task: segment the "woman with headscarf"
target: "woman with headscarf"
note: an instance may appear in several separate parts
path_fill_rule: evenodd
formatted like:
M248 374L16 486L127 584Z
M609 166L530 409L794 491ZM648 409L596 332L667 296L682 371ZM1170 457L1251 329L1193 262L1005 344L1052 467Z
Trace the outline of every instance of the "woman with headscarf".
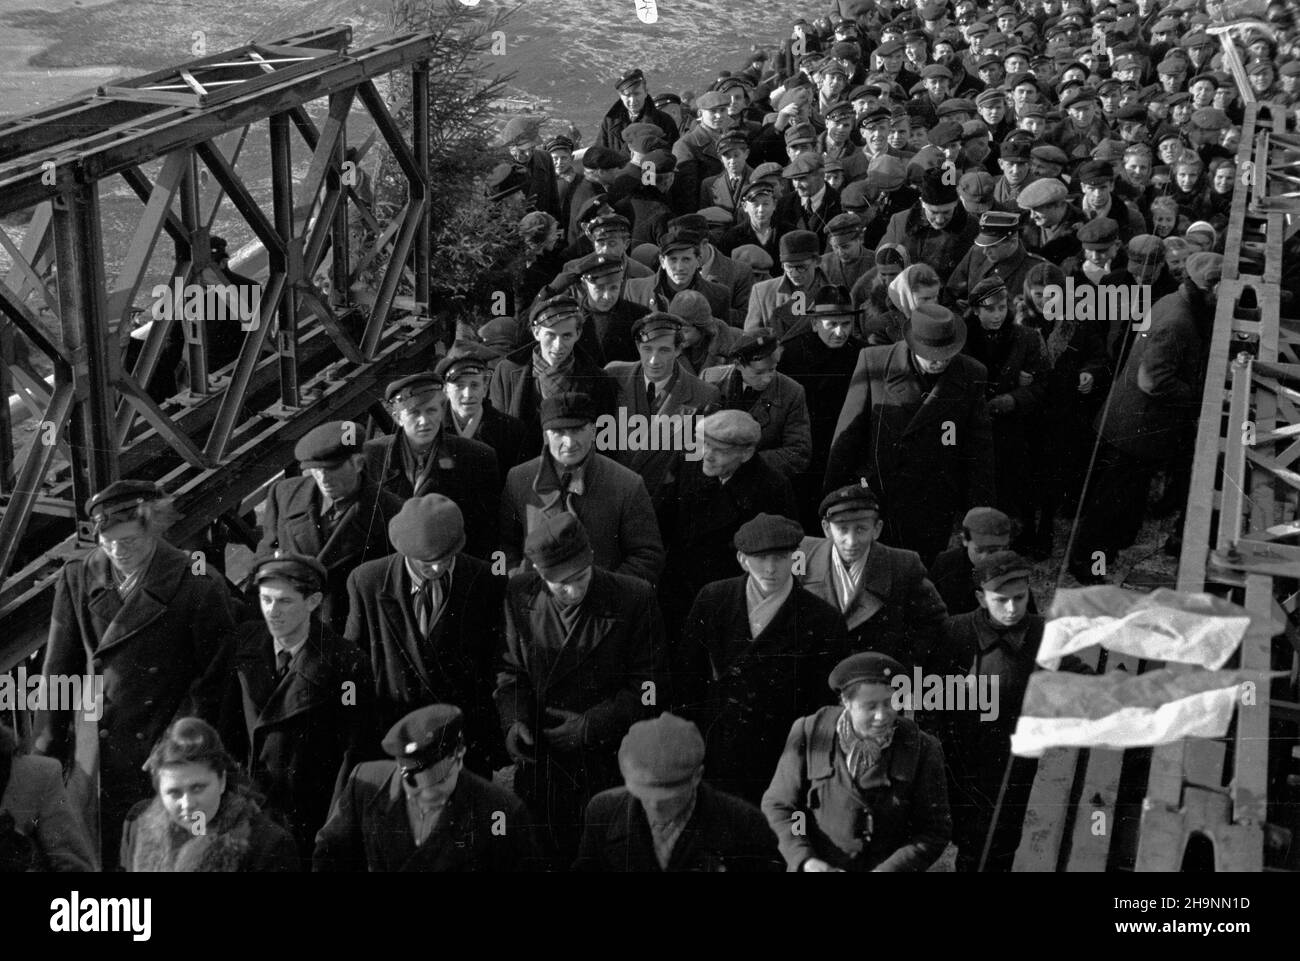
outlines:
M941 281L934 269L927 264L919 263L904 268L887 287L888 307L883 313L864 319L866 338L869 345L876 346L893 344L902 340L905 328L915 307L921 304L938 304L941 287Z
M941 743L897 710L894 679L905 672L901 663L886 655L865 651L843 659L829 675L829 684L839 701L794 722L774 776L761 804L790 871L819 872L850 871L902 872L926 870L939 858L953 835Z
M1029 482L1024 536L1032 552L1044 556L1051 554L1055 517L1063 504L1077 500L1079 482L1085 471L1093 417L1106 393L1111 375L1104 330L1096 319L1078 319L1071 310L1048 309L1048 292L1065 289L1065 274L1054 264L1041 264L1031 268L1015 306L1016 324L1039 331L1044 343L1048 368L1041 405L1028 429L1029 459L1036 469Z
M130 872L292 872L301 869L296 846L291 834L264 813L213 727L198 718L186 717L175 721L154 747L145 765L155 790L154 798L140 802L129 812L123 829L121 868Z

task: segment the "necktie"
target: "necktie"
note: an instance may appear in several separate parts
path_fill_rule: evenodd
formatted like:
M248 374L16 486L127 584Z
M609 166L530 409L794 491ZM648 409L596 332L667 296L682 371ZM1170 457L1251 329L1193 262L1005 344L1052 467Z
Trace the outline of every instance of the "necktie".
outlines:
M282 650L276 654L277 662L277 679L283 679L287 673L292 656L290 652Z
M656 390L655 383L651 382L647 384L646 391L646 398L649 409L653 412L655 408Z
M416 612L419 625L422 636L427 636L433 613L432 608L432 581L425 579L416 595Z

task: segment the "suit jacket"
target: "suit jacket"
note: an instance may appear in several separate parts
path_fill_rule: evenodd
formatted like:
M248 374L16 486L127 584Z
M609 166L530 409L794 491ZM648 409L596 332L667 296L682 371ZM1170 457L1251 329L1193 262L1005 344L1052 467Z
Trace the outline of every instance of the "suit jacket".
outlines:
M665 553L650 497L640 476L608 457L593 450L588 457L584 471L585 493L571 496L573 511L582 524L591 542L596 566L617 573L639 578L650 584L657 583L664 566ZM502 546L511 570L523 561L523 546L527 535L540 515L564 510L558 491L539 493L537 485L544 461L548 453L510 470L501 507Z
M827 468L826 490L865 479L881 498L886 522L886 538L894 545L918 551L926 561L945 546L957 513L970 507L994 503L994 474L991 427L981 385L986 375L982 364L960 354L954 357L927 395L912 362L906 341L891 346L869 347L862 351L836 429Z
M730 871L753 872L781 870L774 836L761 812L751 804L701 783L697 790L694 811L673 846L667 872L711 872ZM583 872L661 872L644 806L622 786L600 793L588 804L580 849L573 870Z
M842 212L842 208L839 191L827 184L821 204L816 210L810 212L804 208L798 195L793 191L789 192L778 201L774 219L782 233L794 230L808 230L818 234L823 250L826 249L827 240L826 225Z
M624 299L641 305L652 311L666 310L676 292L669 287L666 276L662 268L652 277L631 279L625 284ZM733 308L733 293L726 287L705 279L698 271L687 288L703 294L709 302L713 316L734 324L739 320Z
M537 345L530 343L502 357L494 371L489 388L489 400L496 409L522 421L525 426L525 441L520 452L525 459L536 456L542 445L542 432L539 419L541 400L533 370L533 353ZM614 385L602 368L579 350L574 363L570 389L589 394L598 414L615 414L615 394Z
M383 732L415 708L434 703L451 703L464 711L468 766L487 777L505 761L492 699L495 672L503 649L502 622L504 578L494 576L490 565L464 553L457 558L443 608L428 637L421 639L418 620L409 594L410 584L403 555L396 554L359 565L348 579L349 615L345 636L359 647L368 661L376 698L377 730Z
M747 575L709 583L698 594L685 623L681 642L675 654L675 690L683 710L699 723L707 741L706 775L717 785L757 804L770 781L786 738L790 716L809 713L832 698L825 684L830 672L849 651L844 621L839 612L797 585L756 638L750 631L746 598Z
M847 607L842 607L832 571L833 542L825 538L806 537L801 544L804 572L796 577L800 585L841 613L848 629L850 646L853 651L873 650L890 655L907 666L921 663L939 639L945 622L946 609L916 552L886 546L878 541L872 544L856 591Z
M8 781L0 798L0 813L12 816L15 831L34 842L38 853L37 868L44 871L67 872L93 872L99 870L99 860L79 813L65 791L61 765L52 757L12 756Z
M526 459L521 453L527 442L527 429L522 421L493 407L490 401L484 399L479 423L471 440L478 441L492 448L496 456L496 466L498 474L498 493L506 471ZM444 429L455 433L459 436L454 417L448 408L445 412Z
M364 561L384 556L389 552L388 523L402 509L403 497L379 486L382 476L368 471L362 476L361 490L327 537L322 530L321 506L322 497L314 480L307 476L286 478L275 483L267 494L258 554L265 554L277 549L305 554L314 557L326 567L328 574L323 603L319 612L321 621L341 633L347 617L346 580L352 569Z
M153 790L141 768L150 751L174 718L194 715L217 723L228 660L228 633L233 626L232 603L223 579L211 572L196 574L192 555L159 540L154 556L138 585L124 603L116 590L108 556L99 548L65 564L57 580L43 670L44 675L100 675L103 679L103 713L98 726L102 850L111 864L118 853L121 824L130 807ZM73 711L38 714L36 752L69 763L76 748Z
M478 439L468 439L458 436L444 423L434 449L429 453L426 472L413 485L404 468L400 447L400 433L375 438L365 443L366 474L403 503L408 499L434 493L448 497L460 507L464 519L466 539L465 552L486 560L497 546L498 534L499 496L501 477L495 452L488 444Z
M663 398L654 417L690 419L693 426L688 427L681 421L666 421L672 442L667 450L621 448L606 451L606 456L639 475L642 479L653 504L658 505L662 488L688 443L694 443L693 421L716 410L719 403L718 391L680 366L667 396ZM612 362L605 367L617 384L618 408L643 419L651 416L644 389L645 381L641 362ZM645 445L647 449L657 442L648 440Z
M813 282L803 293L801 312L796 314L795 288L786 277L780 276L754 284L744 324L746 332L763 327L773 330L778 339L794 336L802 329L808 329L808 322L804 314L813 304L820 288L829 282L819 265L815 270Z
M378 753L379 735L373 718L373 686L365 659L357 646L315 621L302 648L295 653L285 677L277 678L273 638L262 620L241 625L234 636L233 675L229 679L221 727L223 744L245 767L268 807L284 815L304 857L310 856L317 831L324 825L331 801L355 764Z
M730 256L741 246L751 245L760 247L771 257L773 264L773 273L780 274L779 243L781 232L774 222L770 225L769 235L765 242L759 239L743 210L740 215L740 223L722 232L715 246Z
M791 479L808 468L812 456L811 423L804 389L790 377L778 372L748 411L760 425L761 433L758 445L758 456ZM744 388L738 368L734 363L705 370L701 376L704 383L717 386L723 407L729 406L731 397L740 395Z
M356 766L335 802L328 820L316 838L313 872L512 872L536 868L537 854L530 818L522 802L505 788L463 769L437 825L422 845L416 847L408 816L401 776L394 761L373 761Z
M730 211L737 217L741 216L741 204L740 195L748 184L753 170L747 164L739 181L733 189L725 172L707 177L701 182L699 205L701 209L714 206Z

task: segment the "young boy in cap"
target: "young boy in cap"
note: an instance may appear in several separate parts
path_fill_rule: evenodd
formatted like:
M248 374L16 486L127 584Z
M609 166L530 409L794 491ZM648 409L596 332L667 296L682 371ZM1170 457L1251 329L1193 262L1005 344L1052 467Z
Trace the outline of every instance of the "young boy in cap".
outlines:
M386 387L385 400L399 430L393 434L374 438L363 445L367 476L403 501L429 493L439 493L454 500L465 514L469 539L468 553L487 559L496 548L501 478L494 449L482 442L464 437L445 429L446 409L445 381L436 371L425 371L395 380Z
M721 788L758 804L780 757L791 714L811 713L822 702L821 678L848 650L844 621L837 610L799 586L793 577L794 553L803 539L802 526L789 518L761 513L738 529L733 541L743 576L713 582L700 590L687 618L677 656L678 702L690 716L700 718L709 738L707 774Z
M706 369L701 375L701 380L719 391L721 404L725 409L746 410L761 426L761 435L758 445L759 457L769 465L792 479L808 469L811 453L811 426L804 389L791 378L777 370L782 348L776 333L763 327L745 331L728 364ZM799 329L807 329L807 318L800 318L802 323Z
M709 872L758 872L782 870L775 839L758 808L703 781L705 742L695 724L668 713L632 725L619 748L618 761L625 785L599 793L587 806L580 849L572 870L582 872L680 871Z
M527 536L545 517L568 513L578 518L591 535L597 565L618 574L639 578L650 584L657 583L664 564L664 550L650 497L640 476L597 450L597 415L589 397L579 393L563 393L547 398L541 406L541 424L546 446L541 455L512 469L507 477L501 512L502 547L511 570L520 566Z
M295 457L305 475L285 478L272 484L264 503L258 554L263 555L279 550L308 555L321 562L328 570L320 616L336 633L342 633L347 617L346 579L354 568L365 561L384 556L389 551L384 527L401 510L402 498L381 486L381 476L372 475L367 469L360 425L343 421L323 424L308 432L295 446Z
M718 139L717 152L723 168L721 172L705 178L701 182L698 204L700 208L715 206L732 211L738 220L741 212L741 198L754 170L747 162L750 152L749 141L743 132L733 130L722 134Z
M735 226L723 232L718 243L720 249L733 257L737 248L753 245L766 252L775 263L779 257L780 232L774 222L776 207L776 189L769 181L751 180L741 193L740 222Z
M696 291L682 291L674 296L666 311L682 321L682 352L679 356L679 362L685 371L697 376L700 371L725 361L743 336L741 330L712 315L707 299Z
M827 245L829 249L822 256L820 265L828 283L851 289L875 263L874 252L866 249L864 241L865 221L855 213L845 212L840 214L827 224Z
M212 570L196 574L195 558L161 538L176 516L169 500L153 481L118 480L91 497L85 506L97 547L65 563L58 575L41 673L53 689L69 676L102 678L102 704L109 706L98 723L101 864L118 864L123 821L131 807L152 792L150 781L141 766L173 718L193 714L216 723L225 682L229 633L239 613L221 576ZM39 711L34 719L34 753L58 759L76 782L87 776L75 764L78 720L71 709Z
M685 344L684 321L670 313L655 312L638 319L632 326L632 336L641 360L634 362L612 362L605 367L616 382L620 424L627 422L629 431L641 430L641 443L621 445L607 451L608 456L641 476L657 512L664 483L694 434L693 424L700 416L712 412L720 403L719 391L683 369L679 361Z
M394 554L361 564L348 578L349 616L344 635L366 654L373 679L379 730L383 730L419 705L435 701L457 704L463 710L470 743L467 765L485 778L506 761L498 733L492 700L493 680L502 643L503 578L494 575L490 563L463 553L466 541L463 514L454 502L440 494L429 494L408 500L387 527Z
M903 665L884 654L865 652L847 656L829 673L828 684L839 700L793 722L777 769L761 803L790 871L811 872L909 872L927 870L943 853L953 833L944 774L944 753L938 741L894 708L898 693L895 681L904 671ZM890 774L903 769L910 773L905 779Z
M844 618L852 651L872 650L890 655L909 667L922 662L939 638L947 612L917 553L887 546L879 540L884 524L878 499L864 482L840 488L823 497L819 509L822 537L804 537L799 548L805 561L797 580L800 585L839 611Z
M446 399L444 428L455 436L469 440L477 440L493 449L500 472L507 472L523 459L520 453L525 442L526 428L522 421L495 409L487 398L488 386L497 356L488 346L470 341L457 341L435 369L435 374L444 380Z
M559 865L571 865L579 842L582 812L592 796L617 784L616 747L634 721L650 716L669 703L662 622L651 588L641 579L611 572L599 566L583 525L570 513L543 516L524 543L532 569L509 578L506 602L506 646L495 695L507 749L516 762L515 788L548 832Z
M1120 242L1125 243L1133 237L1146 231L1146 223L1141 213L1130 203L1116 196L1114 190L1116 176L1112 164L1107 161L1093 160L1080 165L1075 175L1082 194L1081 210L1090 219L1109 218L1116 223Z
M949 616L977 610L978 602L975 593L977 586L974 576L975 565L984 557L1010 549L1012 541L1012 521L1005 513L992 507L972 507L965 515L961 523L961 543L940 553L929 567L929 575L945 604ZM1034 611L1032 596L1029 604Z
M377 733L373 711L373 685L366 659L354 643L339 636L314 616L322 603L327 571L315 558L285 551L255 559L252 574L262 619L242 625L232 638L233 669L226 684L221 741L247 772L269 808L283 815L306 863L311 859L317 833L325 822L331 801L355 765L373 754Z
M941 306L924 304L914 308L902 342L887 346L863 349L837 424L828 463L825 489L829 491L865 478L885 509L887 542L918 553L927 564L947 544L957 513L970 504L992 501L995 487L991 427L980 384L985 375L980 363L960 353L966 338L966 323Z
M539 868L540 860L531 819L522 801L506 789L464 768L467 747L463 713L451 704L432 704L416 709L393 725L381 743L392 760L367 762L356 766L338 795L327 822L318 835L313 862L315 872L517 872Z

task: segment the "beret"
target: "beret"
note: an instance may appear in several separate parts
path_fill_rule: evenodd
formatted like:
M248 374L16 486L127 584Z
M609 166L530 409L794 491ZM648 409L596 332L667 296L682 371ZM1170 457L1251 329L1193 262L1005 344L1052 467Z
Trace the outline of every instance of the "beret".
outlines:
M303 468L327 467L337 466L362 449L359 439L362 435L361 428L350 422L340 421L323 424L310 431L295 444L294 457Z
M632 69L622 73L615 83L616 88L620 89L625 86L631 85L645 81L644 72L640 69Z
M1222 276L1223 255L1210 252L1198 251L1187 258L1185 266L1187 277L1198 287L1206 289L1220 281Z
M408 499L388 523L389 540L396 552L415 560L430 561L451 556L462 551L466 541L463 514L454 501L440 494L429 494Z
M530 327L550 326L568 319L575 318L581 322L582 316L578 302L571 295L562 294L539 302L533 306L530 312Z
M761 435L761 428L757 421L747 412L738 410L722 410L700 419L696 426L696 435L716 444L743 447L756 446Z
M665 333L676 333L681 330L683 323L682 319L668 312L656 311L637 318L631 325L631 335L634 343L646 343Z
M1119 239L1119 224L1110 217L1098 217L1087 221L1078 228L1077 235L1080 242L1084 248L1093 249L1105 249Z
M328 578L328 573L324 565L314 557L299 553L277 550L271 554L263 555L252 561L252 579L255 584L259 584L264 580L275 578L284 578L301 585L311 592L320 591Z
M153 481L129 480L116 480L88 499L85 506L86 514L94 521L113 521L117 519L133 519L137 508L146 503L159 500L164 496L162 490Z
M853 654L839 662L829 674L828 683L832 691L838 694L861 682L892 686L894 677L905 676L905 670L902 664L890 656L876 652L867 651Z
M710 304L704 295L695 290L683 290L676 293L668 304L668 313L686 324L697 327L708 327L712 325L713 318ZM732 251L733 260L737 260L736 251Z
M561 392L544 399L540 406L540 421L543 429L558 429L578 427L595 422L599 416L589 395L579 392Z
M549 579L549 575L579 570L592 564L594 555L585 529L577 517L566 511L555 513L540 513L533 521L524 543L524 554L542 576Z
M708 110L725 108L729 106L731 97L719 90L706 92L697 98L695 105L699 110Z
M757 555L792 551L798 547L804 535L802 526L797 522L783 516L765 513L761 513L739 527L733 539L734 545L739 552L749 555Z
M1012 529L1010 518L1004 513L992 507L974 507L967 512L962 521L962 528L971 535L996 536L1010 536Z
M1066 200L1068 193L1066 186L1057 178L1041 178L1022 188L1017 197L1017 204L1023 209L1031 210L1046 205Z
M1028 579L1033 572L1030 564L1013 551L1005 550L983 556L974 564L974 582L982 590L995 590L1011 581L1019 579Z
M389 383L385 391L385 400L400 407L411 403L430 393L443 389L443 378L434 371L426 371L404 377Z
M1101 160L1090 160L1080 165L1076 173L1076 178L1081 185L1088 185L1106 182L1113 182L1115 175L1114 169L1109 162Z
M694 723L666 712L652 719L639 721L630 726L618 749L618 763L628 791L636 798L658 798L675 794L690 786L701 769L705 758L705 741Z
M841 487L827 494L822 500L819 506L819 516L825 520L832 521L850 515L868 511L879 512L879 500L863 478L859 484Z
M415 772L429 767L453 755L464 743L464 723L462 709L448 704L433 704L416 709L394 724L383 738L382 747L387 754L395 759L404 772Z
M484 345L468 341L456 341L452 348L436 366L436 373L450 383L462 375L484 373L490 371L492 361L496 359L496 355Z
M761 247L751 244L746 244L732 250L730 256L734 262L746 264L752 271L768 271L773 267L774 262L770 255Z
M779 256L782 263L820 257L821 252L820 241L816 233L805 230L791 230L782 235L779 242Z
M1007 288L1004 280L995 272L983 278L972 288L968 297L969 304L973 307L999 294L1007 294Z

